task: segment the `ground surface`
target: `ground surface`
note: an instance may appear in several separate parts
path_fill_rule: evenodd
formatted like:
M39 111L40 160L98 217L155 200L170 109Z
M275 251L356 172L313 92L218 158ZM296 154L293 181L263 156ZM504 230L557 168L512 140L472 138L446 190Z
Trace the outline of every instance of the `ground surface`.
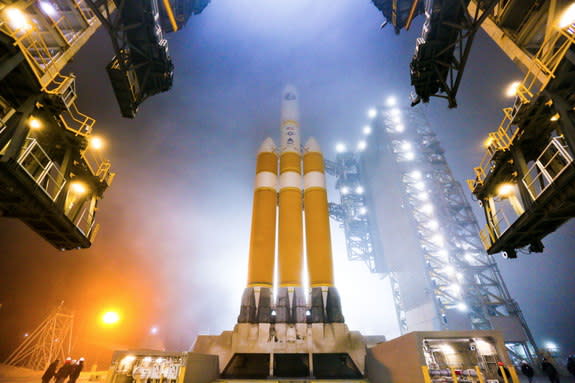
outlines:
M40 383L42 372L39 372L23 368L14 367L0 364L0 383ZM100 382L104 382L106 371L100 371L98 372L83 372L77 382L77 383Z

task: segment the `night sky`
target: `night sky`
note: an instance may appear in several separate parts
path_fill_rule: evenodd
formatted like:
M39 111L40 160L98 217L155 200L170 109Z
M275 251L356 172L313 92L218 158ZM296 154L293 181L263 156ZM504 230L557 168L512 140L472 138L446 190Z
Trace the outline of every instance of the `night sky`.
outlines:
M378 29L384 18L368 0L300 0L280 1L258 0L214 0L201 15L192 18L183 31L167 36L176 68L173 90L145 101L135 120L122 119L104 68L113 55L108 36L101 29L66 69L76 74L80 109L97 119L96 133L108 140L107 154L118 176L101 203L97 218L102 227L92 249L60 253L21 223L7 218L0 219L0 354L1 360L61 301L76 313L76 353L104 362L113 348L150 346L161 340L169 349L187 350L198 333L217 333L234 327L246 276L255 152L265 137L279 138L280 93L287 83L295 84L300 94L302 137L316 136L327 158L333 158L335 143L343 140L355 145L367 120L366 111L392 94L409 102L409 64L422 19L409 32L396 36L391 28ZM482 31L473 49L458 99L460 107L449 111L444 100L434 99L424 109L444 148L455 177L461 182L470 177L482 154L481 142L488 132L495 130L502 116L500 109L512 102L502 94L507 83L521 78L520 72ZM544 254L520 254L518 260L497 259L511 295L518 301L539 345L553 340L564 353L575 353L574 225L572 221L543 241L546 247ZM336 283L343 292L343 308L352 329L393 334L388 328L395 318L388 301L361 263L344 269L339 260L336 264ZM120 311L124 320L117 328L105 329L98 324L98 314L111 307ZM343 237L333 224L336 259L345 258ZM149 328L157 326L160 334L151 338Z

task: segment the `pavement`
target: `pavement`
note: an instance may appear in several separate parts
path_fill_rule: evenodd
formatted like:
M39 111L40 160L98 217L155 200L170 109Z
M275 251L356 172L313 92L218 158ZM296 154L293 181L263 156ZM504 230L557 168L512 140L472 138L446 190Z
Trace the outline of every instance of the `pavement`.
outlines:
M0 364L0 383L40 383L43 372L33 371L33 370ZM82 372L76 383L101 383L105 382L106 375L107 371L97 371L93 372Z

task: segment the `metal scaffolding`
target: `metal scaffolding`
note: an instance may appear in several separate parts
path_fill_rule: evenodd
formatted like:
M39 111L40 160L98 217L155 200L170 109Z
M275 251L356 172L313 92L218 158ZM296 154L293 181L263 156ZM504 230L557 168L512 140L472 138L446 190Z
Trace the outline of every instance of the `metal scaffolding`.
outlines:
M341 199L340 204L332 204L332 215L340 221L344 227L350 259L362 259L369 265L379 265L378 269L370 267L371 272L385 272L389 275L400 329L402 333L421 328L415 322L417 316L426 315L434 318L428 330L444 330L465 327L473 329L514 329L514 335L507 339L510 350L515 357L530 359L535 356L535 342L516 302L511 298L493 257L485 252L478 235L479 227L459 182L455 180L447 163L440 143L419 108L401 108L391 105L378 108L370 125L365 128L366 140L358 146L363 149L354 153L344 152L338 154L336 162L329 167L337 178L337 186ZM378 229L378 222L396 218L381 216L391 212L391 205L400 206L409 216L404 227L397 221L394 238ZM382 241L394 241L413 242L411 249L403 254L390 254L383 251ZM423 299L430 307L423 311L424 302L413 303L413 285L420 282L417 289L426 291ZM406 266L412 269L408 279L404 274ZM358 209L363 209L364 215L357 216ZM461 325L461 316L466 317L465 325ZM354 188L361 188L362 193L354 193ZM385 177L385 181L376 180Z
M52 362L56 359L63 361L69 356L71 351L74 314L65 310L62 303L31 333L24 340L10 355L6 360L5 364L14 366L23 367L35 370L43 370Z
M479 165L474 168L475 179L467 181L470 188L483 207L487 223L481 234L482 243L490 254L502 251L506 257L516 258L518 249L528 247L528 252L542 252L544 247L541 240L575 215L575 161L575 118L572 111L575 106L574 91L575 62L572 57L575 40L575 6L562 7L552 0L526 10L521 6L501 5L485 24L485 29L499 46L527 72L522 81L512 84L508 90L508 94L515 97L514 105L503 109L503 118L497 129L489 134L484 144L486 151ZM511 24L509 20L522 20Z

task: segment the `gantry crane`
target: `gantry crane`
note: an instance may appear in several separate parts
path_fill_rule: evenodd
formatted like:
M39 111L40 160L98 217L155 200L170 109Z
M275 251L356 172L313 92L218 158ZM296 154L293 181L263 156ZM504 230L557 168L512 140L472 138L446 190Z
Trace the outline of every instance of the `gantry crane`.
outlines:
M20 219L55 247L64 250L89 247L98 231L95 219L99 201L114 178L110 163L101 156L103 140L93 134L95 120L78 110L74 75L60 73L65 66L103 23L114 36L113 40L116 56L107 68L123 115L127 117L134 117L140 103L147 97L170 88L173 69L163 32L175 31L182 27L192 13L200 13L209 0L168 1L148 0L135 2L126 0L29 0L25 1L7 1L0 5L0 215Z
M503 119L495 131L490 133L484 144L486 151L479 165L474 169L475 177L467 183L484 210L487 224L481 232L482 242L490 255L502 251L505 257L513 258L517 256L517 249L527 247L530 252L543 252L542 239L575 215L575 172L573 162L575 150L575 66L574 50L575 36L575 3L560 0L528 1L500 0L473 0L469 1L449 0L426 0L424 6L417 0L373 0L378 7L399 32L401 28L409 28L413 18L423 13L426 18L421 36L416 43L416 52L411 64L411 78L416 94L414 102L428 101L431 96L446 97L451 107L456 106L455 98L474 35L480 25L525 74L522 81L512 84L507 94L516 98L512 106L503 109Z

